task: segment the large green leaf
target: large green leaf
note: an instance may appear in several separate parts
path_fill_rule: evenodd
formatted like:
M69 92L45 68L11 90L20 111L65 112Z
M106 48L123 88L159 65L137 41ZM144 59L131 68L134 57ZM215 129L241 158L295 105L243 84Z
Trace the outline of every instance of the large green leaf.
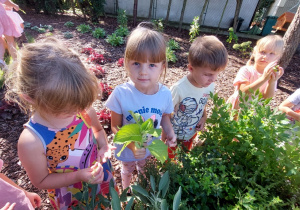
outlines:
M140 142L142 143L143 141L141 133L140 126L137 124L128 124L121 127L121 128L116 134L114 138L113 142L117 144L122 144L129 141L135 141Z
M150 130L149 129L148 133L153 136L155 137L159 137L161 134L162 130L160 129L156 129L154 128Z
M160 140L155 140L147 147L152 155L153 155L162 163L163 163L167 160L168 156L167 145L166 145Z
M134 198L135 197L131 197L131 198L128 202L126 206L125 210L130 210L133 204Z
M181 200L181 196L182 190L181 186L180 186L176 194L175 195L173 202L173 210L178 210L179 208L179 207Z
M159 183L159 190L160 192L163 188L167 187L167 186L169 179L169 171L166 171L163 175Z
M149 195L147 191L140 186L138 185L133 185L132 188L135 192L136 191L144 196L149 197Z
M115 210L121 210L120 200L118 194L114 188L110 187L110 191L112 198L111 203L112 205L112 209Z

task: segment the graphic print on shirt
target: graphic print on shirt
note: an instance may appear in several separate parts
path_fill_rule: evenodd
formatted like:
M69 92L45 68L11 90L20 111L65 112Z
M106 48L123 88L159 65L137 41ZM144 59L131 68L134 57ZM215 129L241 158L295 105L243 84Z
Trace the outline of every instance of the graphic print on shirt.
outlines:
M202 113L206 104L208 99L204 97L200 99L198 103L195 98L187 97L181 101L172 118L173 126L174 130L176 131L176 135L181 137L194 135L196 125L200 120L202 116L201 112Z
M46 156L48 160L50 167L49 167L51 171L55 170L58 164L64 162L68 159L69 155L69 149L74 150L74 146L76 141L77 141L79 133L73 134L74 129L75 131L75 126L72 126L67 129L62 131L57 132L53 140L50 144L47 145L46 152Z

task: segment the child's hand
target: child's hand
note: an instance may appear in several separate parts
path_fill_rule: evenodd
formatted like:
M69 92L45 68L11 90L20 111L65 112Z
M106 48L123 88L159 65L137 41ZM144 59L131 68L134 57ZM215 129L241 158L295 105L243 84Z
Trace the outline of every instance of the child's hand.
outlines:
M34 209L35 208L40 207L41 203L41 198L38 194L26 191L25 192L26 196L27 196L31 203Z
M98 153L97 157L97 161L100 163L104 163L108 160L106 159L110 159L112 154L112 151L117 149L115 148L117 147L115 147L111 145L104 145L106 146L102 146Z
M265 68L262 76L265 81L269 80L271 76L274 72L274 69L275 67L278 63L278 61L274 61L270 63L269 63Z
M278 80L284 73L284 69L278 65L276 65L273 70L273 73L272 73L269 81L272 82L274 82Z
M196 131L200 131L204 129L205 121L206 123L207 117L205 116L203 116L200 120L196 126Z
M139 148L141 149L135 148L135 150L133 152L136 159L141 159L145 157L146 153L146 148Z
M166 142L167 146L172 147L176 147L177 145L177 141L176 136L173 131L171 134L166 135Z
M4 207L3 206L0 210L13 210L16 204L16 203L9 204L11 203L7 202Z
M90 184L97 184L102 183L102 182L104 178L104 174L102 165L98 162L97 161L94 165L89 168L83 169L79 171L79 177L81 181L86 182Z

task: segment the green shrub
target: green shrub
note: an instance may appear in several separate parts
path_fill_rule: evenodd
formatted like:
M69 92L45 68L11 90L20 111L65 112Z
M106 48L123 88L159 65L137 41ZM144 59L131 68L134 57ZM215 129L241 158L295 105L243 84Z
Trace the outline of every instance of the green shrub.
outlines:
M190 42L193 42L195 38L199 35L200 28L199 21L199 16L198 16L194 17L194 18L190 26L189 34L190 36Z
M90 25L82 24L80 24L80 25L76 27L77 31L78 31L84 34L85 33L87 33L91 31L92 29Z
M233 49L240 51L242 53L243 57L248 56L249 56L252 50L251 44L253 43L250 41L246 41L248 42L244 42L240 44L235 44L233 45Z
M174 51L169 47L167 47L166 52L167 61L170 62L171 62L175 63L177 60L177 58Z
M172 198L179 186L183 187L181 209L287 209L300 204L300 177L299 138L291 134L294 126L289 123L284 114L276 109L272 110L269 104L271 99L264 100L257 92L252 94L252 99L243 93L240 98L240 110L231 110L231 104L226 104L224 99L211 94L214 103L211 116L207 119L206 132L202 132L199 139L205 140L204 145L193 148L190 153L179 153L177 163L169 161L164 165L160 172L169 171L170 175L170 181L168 201Z
M95 29L92 33L93 37L97 38L101 38L100 37L102 38L105 37L106 32L105 31L103 28L95 28Z
M31 28L31 23L27 22L24 22L24 28Z
M127 27L119 26L114 33L116 33L117 36L121 36L124 37L128 35L129 33L129 31Z
M175 39L170 39L167 44L167 45L171 50L175 50L180 49L179 43L174 40Z
M64 37L64 38L68 39L73 38L73 33L68 31L63 33Z
M119 25L123 27L127 27L128 19L126 15L126 10L119 9L118 12L117 21Z
M37 32L38 31L40 33L46 33L46 29L44 28L38 28Z
M228 39L227 37L226 42L231 43L233 40L236 44L238 40L238 36L234 33L234 30L231 26L228 30L229 34Z
M157 20L152 20L152 21L154 24L157 31L162 32L163 32L164 28L163 23L163 19L162 18Z
M69 27L74 27L74 23L71 21L69 21L65 23L64 26L68 27L71 28Z
M113 46L118 46L124 44L124 40L123 37L119 36L118 36L114 33L112 34L107 36L106 40L105 38L106 42L107 42Z

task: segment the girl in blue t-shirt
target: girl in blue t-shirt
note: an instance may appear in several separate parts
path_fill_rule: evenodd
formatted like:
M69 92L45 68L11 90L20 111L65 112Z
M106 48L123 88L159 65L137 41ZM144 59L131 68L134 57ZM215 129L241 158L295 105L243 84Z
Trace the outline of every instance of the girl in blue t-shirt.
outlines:
M167 137L167 144L170 146L176 146L176 138L170 120L170 115L173 111L172 97L170 90L158 81L165 76L167 64L166 57L166 44L163 36L158 32L146 27L147 23L141 23L130 35L127 42L124 59L124 65L130 79L130 81L116 87L105 104L111 111L111 127L113 132L117 133L119 128L126 124L136 123L129 112L132 111L141 114L144 120L151 118L153 119L155 128L163 127ZM144 148L140 149L136 148L134 143L130 143L120 155L115 157L122 162L122 183L123 189L129 187L133 171L136 167L139 172L143 173L143 168L145 164L145 160L150 154L149 150ZM120 151L123 145L116 145L116 154ZM146 144L150 145L152 141L151 137Z

